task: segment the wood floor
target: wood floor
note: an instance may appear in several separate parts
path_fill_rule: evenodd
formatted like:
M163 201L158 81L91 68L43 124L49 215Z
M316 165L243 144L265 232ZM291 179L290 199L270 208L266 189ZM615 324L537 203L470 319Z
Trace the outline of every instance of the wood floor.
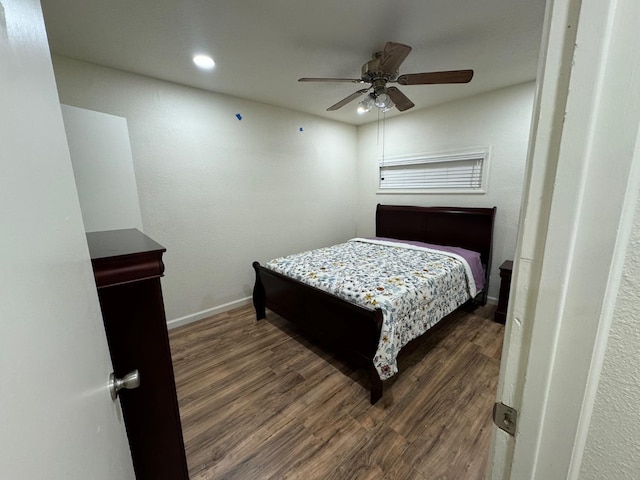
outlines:
M484 478L492 423L491 412L495 396L504 327L490 320L495 307L487 305L472 313L456 312L442 322L440 327L401 355L399 362L400 374L387 381L383 398L374 406L369 405L368 372L354 367L311 342L281 318L269 311L266 320L256 322L252 307L247 306L172 330L170 337L189 471L192 480L217 479L261 480L266 479L342 480L351 479L402 480L406 479L431 480L441 479L472 480Z

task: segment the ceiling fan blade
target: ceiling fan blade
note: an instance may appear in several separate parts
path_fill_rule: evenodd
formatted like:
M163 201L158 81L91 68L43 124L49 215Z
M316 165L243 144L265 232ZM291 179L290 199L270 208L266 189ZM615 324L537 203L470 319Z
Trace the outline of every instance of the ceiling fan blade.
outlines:
M394 87L388 87L386 91L389 96L390 96L396 107L400 111L404 111L409 109L415 106L413 102L401 92L398 88Z
M366 88L368 89L363 89L353 93L339 102L335 104L328 108L327 107L327 111L333 111L338 109L342 107L360 96L367 92L370 89Z
M367 83L360 79L337 78L301 78L297 80L300 82L331 82L338 83L338 82L342 83L346 82L347 83Z
M403 44L391 42L387 42L381 55L379 67L382 72L391 75L398 71L400 66L412 50L412 47Z
M402 85L438 84L463 83L468 83L472 78L474 73L473 70L456 70L452 71L432 72L426 73L404 74L399 76L396 81L398 83Z

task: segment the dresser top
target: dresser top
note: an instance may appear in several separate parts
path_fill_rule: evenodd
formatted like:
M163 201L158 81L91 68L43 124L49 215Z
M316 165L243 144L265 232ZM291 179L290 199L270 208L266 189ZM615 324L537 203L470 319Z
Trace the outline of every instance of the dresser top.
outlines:
M166 252L165 248L138 230L136 229L124 229L120 230L115 230L86 233L89 248L90 256L92 260L102 259L125 256L151 252Z

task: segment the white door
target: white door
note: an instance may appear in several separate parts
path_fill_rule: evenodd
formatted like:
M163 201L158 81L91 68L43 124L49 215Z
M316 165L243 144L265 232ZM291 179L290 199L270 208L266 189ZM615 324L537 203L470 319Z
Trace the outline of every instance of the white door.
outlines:
M133 479L134 474L119 403L111 400L106 386L111 367L63 125L39 0L0 0L0 340L0 477L8 479L98 480Z
M520 411L515 440L502 431L495 431L490 475L493 480L578 479L612 314L640 184L640 75L640 38L637 33L640 4L635 0L547 0L546 18L523 205L505 339L498 399ZM607 444L599 454L606 455Z

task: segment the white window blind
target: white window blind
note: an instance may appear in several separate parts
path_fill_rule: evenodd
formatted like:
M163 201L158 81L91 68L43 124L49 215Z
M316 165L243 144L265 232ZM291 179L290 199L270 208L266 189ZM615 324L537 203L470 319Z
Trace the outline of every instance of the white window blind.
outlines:
M452 191L457 192L473 192L480 193L484 191L486 161L488 149L470 151L387 159L380 162L380 190L412 190L436 192Z

